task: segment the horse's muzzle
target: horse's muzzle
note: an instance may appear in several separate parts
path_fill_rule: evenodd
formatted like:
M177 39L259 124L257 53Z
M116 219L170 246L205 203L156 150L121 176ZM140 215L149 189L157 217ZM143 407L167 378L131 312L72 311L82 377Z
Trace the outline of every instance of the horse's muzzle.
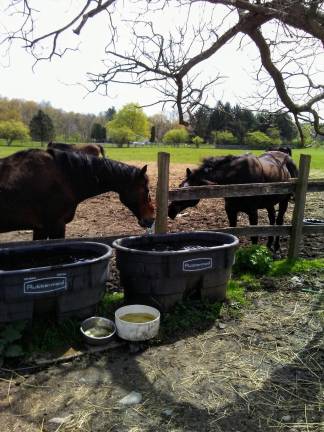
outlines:
M142 218L144 219L139 219L139 221L138 221L140 226L144 228L151 228L155 220L154 218Z
M175 219L178 214L181 210L176 204L172 203L171 203L168 208L168 215L171 219Z

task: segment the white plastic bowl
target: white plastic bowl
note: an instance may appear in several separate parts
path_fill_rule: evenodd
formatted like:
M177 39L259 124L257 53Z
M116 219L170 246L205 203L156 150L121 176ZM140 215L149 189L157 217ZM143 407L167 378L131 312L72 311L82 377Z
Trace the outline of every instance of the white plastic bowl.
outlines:
M115 323L118 336L123 339L129 341L143 341L148 340L154 337L158 334L160 323L160 312L155 308L149 306L143 305L129 305L120 308L116 310L115 315ZM153 315L155 318L151 321L143 323L138 323L128 322L120 319L120 317L124 315L131 313L147 313Z

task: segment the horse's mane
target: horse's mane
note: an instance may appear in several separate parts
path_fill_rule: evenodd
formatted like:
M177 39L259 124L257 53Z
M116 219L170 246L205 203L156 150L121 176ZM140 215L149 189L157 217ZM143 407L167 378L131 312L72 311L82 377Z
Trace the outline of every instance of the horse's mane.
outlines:
M239 158L241 156L227 155L226 156L214 157L210 157L203 159L202 163L197 170L197 171L201 171L201 170L205 172L208 171L213 171L219 168L224 165L229 163Z
M48 149L47 152L52 155L55 161L65 174L69 173L69 176L75 179L82 175L82 178L86 177L88 181L94 180L97 181L100 174L103 174L115 176L119 182L129 181L135 178L140 172L140 168L139 168L106 158L100 158L81 152L67 152L56 149Z

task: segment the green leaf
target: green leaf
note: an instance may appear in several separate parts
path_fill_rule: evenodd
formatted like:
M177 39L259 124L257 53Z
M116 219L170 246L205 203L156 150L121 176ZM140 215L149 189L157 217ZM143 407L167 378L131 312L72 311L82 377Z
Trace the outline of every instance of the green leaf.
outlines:
M25 353L24 352L21 346L16 344L12 344L14 345L10 345L5 351L4 356L12 358L21 356Z
M17 321L14 323L12 323L12 325L17 331L21 332L26 328L27 322L28 321Z
M2 338L6 341L8 342L12 342L20 339L21 337L21 332L16 329L13 325L9 325L1 332L0 337Z

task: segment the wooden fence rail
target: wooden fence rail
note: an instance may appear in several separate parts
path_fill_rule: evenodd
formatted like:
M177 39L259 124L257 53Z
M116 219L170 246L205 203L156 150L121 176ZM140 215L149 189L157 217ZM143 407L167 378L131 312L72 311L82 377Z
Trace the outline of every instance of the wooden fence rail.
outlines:
M163 233L167 231L167 211L168 201L194 199L260 195L265 194L280 194L295 193L295 203L292 224L279 226L266 225L234 227L214 228L220 232L224 232L239 236L278 235L285 235L290 236L290 240L288 258L296 258L298 255L299 244L302 235L306 235L319 233L324 234L324 224L306 225L303 222L306 194L308 192L324 192L324 179L316 180L308 180L309 167L310 163L310 156L306 155L301 155L299 167L300 173L299 178L291 180L289 182L245 184L230 185L222 186L202 186L169 190L169 170L170 154L160 152L158 155L158 179L156 197L156 201L157 215L155 229L155 233ZM111 236L95 237L70 238L67 240L82 241L95 241L111 245L115 239L127 236L130 234L119 234ZM14 242L1 243L1 247L8 247L25 245L32 243L29 241L18 241ZM59 240L43 240L37 241L37 243L62 242L66 241L64 238Z
M158 186L156 196L156 205L158 209L161 204L165 207L166 201L218 198L248 196L295 193L295 205L291 225L276 226L268 225L259 226L231 227L221 229L217 228L217 231L228 232L237 235L249 236L258 235L290 235L290 240L288 254L288 258L293 259L298 257L299 247L302 235L312 233L324 233L324 224L317 224L312 226L303 224L306 196L306 192L320 192L324 191L324 179L318 180L308 180L311 157L308 155L301 155L299 163L299 177L286 182L243 184L200 186L177 188L170 190L164 186L163 190ZM169 155L166 153L160 153L158 170L163 166L163 173L159 173L159 177L169 179ZM164 221L159 221L159 212L157 215L156 228L155 233L165 233L167 230L167 215L164 211Z
M170 201L177 200L179 201L191 199L222 198L228 197L264 195L281 194L295 193L298 179L294 179L287 182L260 183L248 184L234 184L226 185L204 186L199 186L179 188L175 188L169 191L168 198ZM324 190L324 179L319 180L308 180L307 192L320 192Z

